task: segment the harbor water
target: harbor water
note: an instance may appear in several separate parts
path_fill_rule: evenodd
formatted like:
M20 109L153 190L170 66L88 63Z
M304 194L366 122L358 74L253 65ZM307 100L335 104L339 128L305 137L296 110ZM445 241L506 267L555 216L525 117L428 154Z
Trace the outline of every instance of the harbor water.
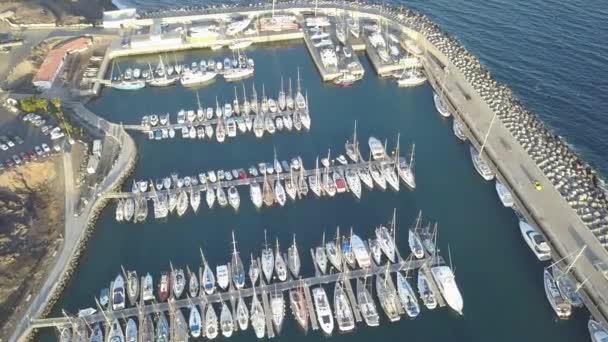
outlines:
M140 154L133 178L153 179L177 172L183 176L208 170L246 168L261 161L272 161L275 146L280 160L301 155L306 168L311 168L317 155L344 153L344 143L351 135L356 119L363 156L368 154L367 139L372 134L394 147L397 133L401 134L402 155L406 155L411 143L416 143L415 165L417 189L412 192L404 188L399 192L365 191L359 202L350 193L318 199L313 196L279 207L256 210L249 200L248 188L239 190L242 201L238 214L228 207L210 209L202 205L197 215L190 212L182 217L171 216L166 221L137 224L115 223L113 204L104 211L76 272L53 311L52 316L61 315L61 308L75 314L79 309L94 306L94 298L120 271L120 266L137 271L139 275L152 274L156 283L161 273L168 270L170 261L176 266L196 269L200 263L199 246L203 249L210 265L227 263L230 257L231 231L235 232L239 249L246 264L250 253L260 256L265 228L271 241L278 237L284 252L295 233L303 262L302 275L313 276L313 266L308 249L320 243L322 232L332 237L338 224L343 232L352 227L361 237L372 237L374 226L390 220L393 208L397 209L397 242L403 254L407 254L407 231L421 209L425 219L439 222L438 242L446 258L450 253L464 301L464 316L460 317L446 308L423 312L417 319L391 323L382 315L381 327L369 328L360 323L353 335L334 333L333 340L405 339L412 341L581 341L587 338L586 325L588 314L585 310L577 311L569 321L558 322L545 298L542 280L542 266L522 240L515 215L501 205L492 182L484 182L473 168L467 146L453 137L451 121L444 119L435 111L429 84L413 89L398 89L394 81L377 78L364 55L360 55L367 77L348 89L322 83L302 42L251 48L247 55L256 61L256 76L244 82L249 95L254 81L259 95L263 83L268 96L277 96L281 76L295 79L298 66L302 77L302 88L308 92L312 125L310 132L265 134L261 140L248 133L220 144L215 141L180 139L152 141L144 134L133 132ZM222 101L232 101L235 86L219 80L198 90L177 86L128 92L106 89L88 106L96 113L115 122L139 123L142 115L153 113L175 113L181 108L196 108L196 90L204 106L214 106L216 96ZM322 340L321 332L302 333L290 317L276 340ZM217 51L201 50L176 55L175 59L191 62L223 56L228 50ZM119 61L123 66L155 61L157 56ZM232 335L235 341L253 340L252 329ZM47 330L38 336L40 341L55 339L54 332ZM333 285L325 287L332 299ZM128 180L125 189L131 189Z

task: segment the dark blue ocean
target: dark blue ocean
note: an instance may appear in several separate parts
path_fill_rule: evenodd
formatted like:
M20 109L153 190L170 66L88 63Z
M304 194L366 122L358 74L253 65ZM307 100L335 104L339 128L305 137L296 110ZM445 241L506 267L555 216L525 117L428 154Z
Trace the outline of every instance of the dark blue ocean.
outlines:
M397 341L520 342L557 341L562 342L587 341L587 310L577 310L569 321L558 321L546 300L542 280L543 264L537 261L522 240L514 213L500 204L492 182L483 182L472 166L467 146L453 137L451 120L443 120L433 107L432 90L428 84L414 89L400 89L391 81L377 78L364 54L359 55L366 72L363 80L345 89L322 83L302 42L251 47L247 54L257 62L255 78L245 81L246 87L266 85L267 94L277 94L280 77L294 77L298 66L303 76L302 84L310 96L312 127L310 133L283 133L257 140L248 135L223 143L177 139L162 142L150 141L141 134L133 133L140 154L134 177L140 179L158 178L175 171L185 175L211 169L246 167L271 159L274 146L282 160L299 154L309 168L317 154L342 153L343 142L352 132L353 121L358 120L358 134L365 140L370 134L393 143L400 132L402 149L416 142L416 191L365 191L360 202L348 194L331 199L306 198L279 208L255 210L250 202L247 189L241 189L241 207L237 215L230 209L202 209L198 214L135 225L115 222L113 203L103 212L79 267L52 313L60 316L62 308L71 313L94 304L93 299L120 271L120 265L158 277L170 263L195 269L201 261L197 249L202 246L211 265L228 262L231 230L235 231L242 255L259 254L265 229L285 247L296 232L302 253L320 242L322 232L333 233L336 226L351 227L363 237L371 237L374 226L386 221L396 207L399 231L398 244L403 252L407 247L403 235L421 209L426 219L440 222L438 242L445 254L450 251L464 300L464 317L460 317L446 309L422 312L418 319L389 324L383 315L380 328L367 328L361 322L352 334L334 334L330 341L393 340ZM404 3L427 14L481 59L498 79L510 84L516 94L554 130L603 173L607 173L608 121L606 117L608 67L608 48L605 44L608 5L593 0L586 3L579 1L433 0ZM180 87L150 88L128 93L107 89L87 106L102 116L116 122L137 123L143 114L176 111L197 106L194 90ZM233 85L220 81L199 90L203 105L232 99ZM318 332L301 333L289 315L278 341L325 340ZM123 4L149 9L201 3L197 1L121 0ZM191 61L212 57L217 60L223 51L198 50L175 54L178 60ZM235 334L230 341L250 341L256 339L251 331ZM120 61L121 65L157 61L155 56ZM311 258L303 256L303 275L312 274ZM38 341L51 341L55 334L46 330ZM325 286L331 295L333 286Z

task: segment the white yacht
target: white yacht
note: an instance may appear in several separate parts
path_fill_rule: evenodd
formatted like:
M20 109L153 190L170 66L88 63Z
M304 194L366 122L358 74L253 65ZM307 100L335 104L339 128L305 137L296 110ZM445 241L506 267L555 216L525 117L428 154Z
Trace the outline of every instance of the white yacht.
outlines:
M231 186L228 190L228 201L235 211L238 211L240 204L240 196L235 186Z
M250 196L252 201L256 208L261 208L263 203L262 192L259 183L253 181L250 185Z
M227 289L230 282L230 279L227 265L219 265L216 267L217 283L223 290Z
M271 292L270 297L270 305L272 317L273 324L277 333L280 333L285 316L285 303L283 293L282 291L277 291L275 284L275 290Z
M571 313L571 304L566 301L563 297L559 289L553 276L549 270L545 267L544 274L544 286L547 299L555 312L560 319L565 319L570 317Z
M349 331L353 330L355 326L354 315L342 283L340 280L336 281L334 293L334 307L336 320L340 331Z
M412 253L417 259L421 259L424 258L424 248L420 239L417 233L411 229L409 229L408 232L408 242L410 249Z
M551 249L548 243L543 235L536 228L524 221L520 219L519 225L522 236L526 242L529 247L540 261L546 261L551 259Z
M436 108L440 114L444 117L449 117L452 115L451 114L449 110L443 101L439 96L438 94L434 92L433 94L433 98L435 105Z
M514 203L514 201L511 193L506 186L501 183L497 178L496 181L496 185L495 183L497 193L504 207L512 207Z
M362 239L356 234L352 234L350 237L350 247L354 254L354 256L360 268L367 268L371 266L371 258L368 250Z
M368 145L371 151L372 156L374 160L382 160L388 157L384 145L376 138L372 136L368 139Z
M206 310L204 327L205 327L205 337L208 339L213 339L217 337L218 333L218 319L212 304L208 305Z
M452 269L448 266L436 266L431 268L432 275L442 295L445 299L447 304L454 310L458 313L462 315L463 305L463 300L459 289L456 283L455 278Z
M227 302L222 302L222 307L220 315L220 325L221 331L223 336L227 338L231 337L234 330L234 323L233 319L232 314L226 303Z
M473 145L470 145L470 151L472 160L475 168L480 175L487 181L492 180L495 176L493 172L483 158L479 154Z
M382 225L375 229L375 233L378 243L380 247L384 253L393 264L395 261L395 246L393 238L389 230L386 226Z
M259 339L264 338L266 326L265 316L263 307L258 298L255 292L255 286L254 288L253 299L252 299L250 312L251 324L253 328L256 335Z
M360 278L357 278L356 284L357 298L358 309L359 309L365 321L368 326L379 326L379 317L376 305L374 300L367 288L364 282L362 282Z
M314 288L312 290L315 307L318 320L320 326L323 332L327 335L331 335L334 328L334 321L330 306L326 292L323 287L319 286Z
M398 294L400 298L402 306L405 310L407 315L411 318L417 317L420 312L419 304L414 291L406 277L401 272L397 272L397 288Z

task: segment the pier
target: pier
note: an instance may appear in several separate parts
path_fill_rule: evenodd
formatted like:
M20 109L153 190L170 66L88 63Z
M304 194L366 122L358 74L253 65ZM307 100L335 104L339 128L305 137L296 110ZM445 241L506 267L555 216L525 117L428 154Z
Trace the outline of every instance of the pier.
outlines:
M246 298L253 295L253 288L245 288L238 291L221 292L210 295L202 295L198 297L173 300L169 303L165 302L145 305L140 307L133 307L114 311L108 310L80 318L63 317L44 319L32 319L30 326L34 328L70 326L76 320L81 320L90 325L131 317L138 317L138 315L149 315L154 313L167 312L172 308L176 309L189 308L191 304L198 305L220 303L239 296ZM312 303L308 289L313 286L320 286L340 280L348 281L358 278L363 278L379 274L385 273L387 269L386 265L381 266L373 266L367 269L356 269L345 272L328 274L319 276L270 284L262 284L256 288L256 294L261 294L266 314L270 311L267 295L276 288L277 291L288 291L303 286L305 291L306 300L309 304L309 312L313 312ZM418 269L424 265L427 260L423 259L409 262L401 262L389 265L389 273ZM309 318L314 322L315 314ZM444 262L440 256L438 262ZM440 296L439 291L435 295ZM270 327L273 324L270 319ZM313 329L316 324L313 323Z

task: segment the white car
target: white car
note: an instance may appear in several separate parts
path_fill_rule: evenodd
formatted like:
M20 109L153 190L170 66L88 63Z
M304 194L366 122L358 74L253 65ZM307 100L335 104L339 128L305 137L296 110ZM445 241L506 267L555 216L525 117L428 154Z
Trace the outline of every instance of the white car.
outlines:
M0 148L4 151L8 150L8 146L6 144L2 143L0 144Z
M41 146L45 153L46 151L47 153L51 151L50 147L47 145L49 144L43 143L42 142Z
M34 147L34 151L35 151L37 155L41 156L43 154L43 150L40 148L42 147L36 146Z

